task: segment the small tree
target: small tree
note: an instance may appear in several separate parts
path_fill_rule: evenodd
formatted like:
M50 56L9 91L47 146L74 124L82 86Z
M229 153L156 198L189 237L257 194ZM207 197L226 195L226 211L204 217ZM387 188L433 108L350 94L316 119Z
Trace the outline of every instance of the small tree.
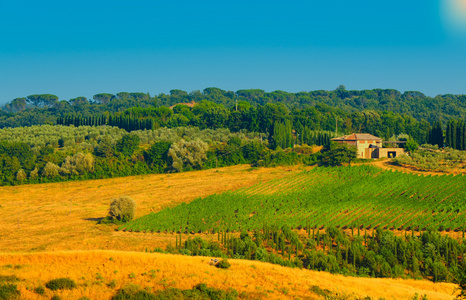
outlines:
M208 144L198 139L190 141L181 140L171 145L167 155L173 160L172 166L176 171L180 172L186 169L199 169L202 167L202 163L207 159Z
M31 180L36 180L38 177L39 171L37 167L35 167L34 170L31 171L29 176Z
M126 134L119 140L117 142L115 147L118 151L127 156L131 156L137 149L140 142L140 138L136 135L132 134Z
M97 156L104 157L110 157L114 155L114 147L111 141L108 137L104 137L99 143L97 147L95 149L95 153Z
M456 299L466 299L466 268L464 267L456 268L455 281L458 285L458 287L456 291L460 291L459 292L456 297Z
M330 149L323 154L322 158L322 162L324 165L335 166L339 166L346 162L350 163L357 158L357 151L356 147L343 143L331 143Z
M58 176L59 174L60 167L57 165L51 162L47 162L47 164L46 165L42 171L42 175L46 177L51 178Z
M18 181L22 182L27 179L27 175L23 169L21 169L17 172L16 177L17 181Z
M417 150L419 146L417 142L412 139L410 139L406 142L405 146L405 150L410 153L411 153Z
M119 198L113 200L110 206L109 213L107 220L112 221L127 222L132 220L134 216L136 208L136 204L134 200L127 196L122 196Z

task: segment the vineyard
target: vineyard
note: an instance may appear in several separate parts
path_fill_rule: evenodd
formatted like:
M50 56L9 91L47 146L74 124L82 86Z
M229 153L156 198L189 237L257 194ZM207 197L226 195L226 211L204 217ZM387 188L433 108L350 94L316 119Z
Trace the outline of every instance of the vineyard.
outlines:
M321 228L331 226L344 229L348 228L371 229L377 228L419 231L429 229L444 231L464 231L466 206L466 178L462 176L445 175L441 176L421 176L390 171L384 171L372 166L363 165L355 167L325 168L316 168L233 192L228 192L197 199L188 204L184 204L147 215L120 227L120 229L133 231L209 232L251 230L263 228L264 224L281 226L285 224L293 228Z

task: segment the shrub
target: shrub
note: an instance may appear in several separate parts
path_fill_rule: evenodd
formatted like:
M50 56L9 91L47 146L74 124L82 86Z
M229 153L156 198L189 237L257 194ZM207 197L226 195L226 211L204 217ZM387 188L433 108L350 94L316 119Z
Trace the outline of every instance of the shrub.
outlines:
M20 291L18 290L16 285L12 284L0 284L0 300L7 300L20 299Z
M14 275L0 275L0 282L11 282L20 281L21 279Z
M115 288L117 285L117 281L115 280L113 280L106 285L111 288Z
M72 289L76 288L76 284L75 281L69 278L57 278L59 279L54 279L49 281L46 283L46 287L51 290L71 289Z
M228 261L227 259L223 259L217 264L216 265L217 268L228 269L231 265Z
M110 206L108 218L122 222L127 222L132 220L134 216L136 208L136 204L134 200L127 196L122 196L119 198L113 200Z
M43 286L39 286L35 288L34 287L34 292L39 295L44 295L45 293L45 288Z
M51 298L51 300L61 300L61 297L57 295L53 295Z
M118 291L116 295L112 297L112 300L154 300L156 299L155 295L146 291L140 289L137 285L129 284Z
M238 292L231 288L226 291L214 288L208 287L206 284L202 283L195 286L189 290L182 290L175 288L169 288L162 291L158 291L156 295L156 299L219 299L238 299ZM247 295L243 295L243 298L248 299ZM135 299L134 297L130 299ZM137 299L142 299L141 297Z

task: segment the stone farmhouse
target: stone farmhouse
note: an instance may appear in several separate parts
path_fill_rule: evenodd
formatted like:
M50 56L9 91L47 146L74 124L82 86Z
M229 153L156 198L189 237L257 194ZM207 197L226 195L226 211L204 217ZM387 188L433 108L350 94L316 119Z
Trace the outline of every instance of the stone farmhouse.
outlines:
M370 159L381 158L385 157L392 158L404 153L404 148L383 148L382 145L384 143L394 143L392 142L385 142L380 138L370 134L360 133L354 133L352 134L343 136L331 139L333 141L339 143L344 143L355 146L357 149L358 158ZM403 143L401 142L395 142L398 143Z

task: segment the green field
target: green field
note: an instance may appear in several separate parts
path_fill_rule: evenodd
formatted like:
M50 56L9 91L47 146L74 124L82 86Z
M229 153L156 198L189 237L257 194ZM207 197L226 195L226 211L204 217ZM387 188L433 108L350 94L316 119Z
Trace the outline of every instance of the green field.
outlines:
M463 230L466 225L466 177L449 175L439 176L422 176L382 170L375 167L363 165L350 167L326 168L316 168L283 178L239 190L197 199L190 203L147 215L119 228L135 231L164 231L205 232L222 230L235 231L244 229L249 230L262 228L264 224L273 225L287 224L293 228L306 227L336 226L342 228L352 227L421 230L432 228L439 230Z

